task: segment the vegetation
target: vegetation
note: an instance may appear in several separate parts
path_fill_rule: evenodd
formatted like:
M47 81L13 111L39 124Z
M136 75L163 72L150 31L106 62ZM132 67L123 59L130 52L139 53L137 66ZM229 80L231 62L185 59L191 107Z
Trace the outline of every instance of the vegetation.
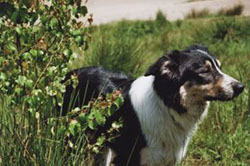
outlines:
M116 92L107 96L105 100L99 98L92 102L87 106L76 108L65 117L59 117L60 112L57 108L61 106L66 84L72 82L73 85L78 82L75 75L65 84L61 84L61 80L69 70L68 65L78 56L78 52L83 52L87 49L89 37L87 25L76 19L83 17L87 14L87 8L80 1L64 0L60 1L52 0L45 3L39 3L36 1L5 0L0 2L0 91L0 165L66 165L64 164L81 165L86 164L87 159L91 163L90 153L98 153L105 139L105 135L101 135L96 141L90 143L92 135L86 135L87 130L94 131L105 123L106 119L122 104L122 98L120 93ZM93 22L91 17L85 22L90 24Z
M206 8L203 9L198 11L194 9L192 9L186 16L186 18L199 18L210 17L227 16L240 16L242 13L244 9L244 6L242 4L238 4L232 7L233 8L223 9L220 10L216 13L212 13Z
M241 4L237 4L239 5L235 5L234 7L227 9L221 9L218 13L221 15L232 16L241 15L244 9L244 6Z
M209 47L210 51L221 61L225 72L243 82L246 87L242 95L231 102L216 102L212 104L209 114L203 123L189 146L186 158L180 165L187 166L194 165L250 165L249 137L250 113L250 60L250 34L249 30L250 22L248 17L219 16L204 18L179 20L174 22L167 21L161 13L157 13L157 19L153 21L124 21L88 28L74 22L71 13L65 12L64 8L71 12L84 12L77 8L79 4L68 1L59 1L68 3L61 4L57 1L51 1L56 4L52 7L40 4L31 10L29 6L20 7L17 1L5 1L10 10L1 10L0 64L1 68L0 81L1 96L0 105L0 165L66 165L90 165L91 161L91 154L100 152L101 145L109 137L100 137L94 144L90 144L86 130L95 130L98 125L103 125L107 117L119 107L122 101L119 93L115 93L115 98L111 95L105 101L100 98L81 108L77 108L64 117L58 117L55 108L56 102L55 97L57 97L59 105L61 100L65 85L60 84L60 80L68 69L67 63L71 69L84 66L98 65L115 70L120 70L134 77L141 75L145 72L146 68L165 52L175 49L183 49L193 44L202 43ZM91 41L87 43L88 35L91 34ZM120 126L116 124L112 130L116 130ZM37 26L37 19L42 20ZM42 15L46 16L43 22ZM83 51L88 47L87 52Z
M198 11L194 9L190 10L192 11L186 15L186 18L198 18L207 17L212 14L210 12L209 10L205 8L205 9Z

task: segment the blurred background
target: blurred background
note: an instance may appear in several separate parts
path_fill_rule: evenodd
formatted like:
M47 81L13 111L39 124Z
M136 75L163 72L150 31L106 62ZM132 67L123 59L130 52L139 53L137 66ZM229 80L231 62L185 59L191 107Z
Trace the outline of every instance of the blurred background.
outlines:
M123 19L135 20L140 19L155 19L155 13L159 10L163 11L163 14L167 16L167 19L172 21L179 19L183 19L189 11L194 10L202 10L206 9L213 13L214 13L222 9L232 8L234 5L241 4L245 6L244 10L242 11L242 15L245 16L250 15L250 0L89 0L88 3L89 13L94 13L94 24L106 23L108 22L115 21Z

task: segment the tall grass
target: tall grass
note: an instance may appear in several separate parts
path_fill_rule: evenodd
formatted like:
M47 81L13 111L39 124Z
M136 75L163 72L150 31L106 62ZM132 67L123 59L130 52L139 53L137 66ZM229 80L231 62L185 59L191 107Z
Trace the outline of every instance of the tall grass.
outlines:
M147 67L151 64L165 52L175 49L183 49L192 44L202 43L208 46L210 50L222 63L222 67L225 72L243 82L246 87L242 95L233 101L229 102L214 102L211 106L208 116L203 123L189 146L186 158L180 165L185 166L206 165L204 166L218 165L250 165L250 133L249 129L250 123L250 79L250 36L248 28L250 24L249 18L240 17L236 19L233 17L217 18L217 17L198 19L190 19L173 22L167 22L162 14L158 14L157 20L151 21L123 21L115 23L93 27L91 31L92 40L89 46L89 50L72 65L72 68L93 65L102 66L114 70L119 70L135 77L144 74ZM44 103L43 107L37 115L31 117L30 112L22 112L24 105L17 106L14 110L9 110L8 105L11 104L7 97L1 94L0 107L0 165L84 165L85 146L80 146L84 140L84 133L78 137L75 151L70 151L70 144L65 143L65 138L60 134L64 129L58 126L64 126L47 120L56 117L55 110L50 106L55 103Z
M69 163L72 165L83 165L85 161L83 159L86 154L83 147L82 147L73 152L75 153L70 153L71 148L68 143L65 139L64 130L63 124L58 124L58 121L52 121L57 117L52 103L45 103L42 110L46 110L48 112L41 112L33 117L29 112L23 112L21 107L11 111L8 107L9 101L7 96L1 96L0 105L0 134L0 165L65 165L65 163ZM82 132L82 135L78 137L76 141L79 145L86 140L82 137L86 134ZM68 123L64 123L65 127Z

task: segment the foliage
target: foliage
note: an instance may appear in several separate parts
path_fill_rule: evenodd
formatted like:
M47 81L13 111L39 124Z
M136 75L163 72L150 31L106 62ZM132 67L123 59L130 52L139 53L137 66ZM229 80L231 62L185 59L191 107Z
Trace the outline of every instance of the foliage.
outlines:
M122 102L121 94L112 95L104 101L96 100L93 105L75 109L74 111L65 117L55 117L58 113L57 106L62 104L62 95L65 90L65 85L60 83L62 79L69 70L68 65L78 56L78 52L83 52L88 48L89 32L87 25L92 23L92 16L84 23L78 19L85 17L87 13L87 7L79 0L74 1L70 0L52 0L45 2L40 2L36 0L5 0L0 2L0 65L0 104L1 108L0 127L0 165L63 165L67 163L73 164L82 163L86 160L86 154L94 150L87 143L85 133L86 130L94 130L105 123L106 118L110 116L118 107ZM97 142L99 148L105 140ZM86 148L81 144L87 144ZM90 109L94 110L89 113Z
M101 127L105 124L107 119L122 105L123 101L120 91L116 91L112 94L108 94L104 100L101 96L97 99L92 101L86 106L80 108L76 108L66 116L62 117L56 117L50 103L42 109L47 109L47 113L42 112L36 114L34 118L27 114L23 115L21 113L12 111L9 107L10 100L7 100L1 97L0 106L0 130L1 134L0 141L0 164L3 165L65 165L90 165L94 160L93 155L100 154L104 151L103 146L106 141L111 141L117 134L117 132L121 126L121 121L113 122L108 130L97 135Z
M208 17L214 17L231 16L240 16L242 13L244 9L244 5L240 4L238 4L236 5L231 8L225 9L221 9L218 11L214 13L212 13L207 9L205 8L201 10L197 11L196 9L193 9L184 17L190 19L194 19Z
M220 12L217 12L221 15L230 16L234 16L241 15L244 9L244 5L240 4L238 4L236 5L231 8L227 9L222 9L218 11Z
M165 14L160 10L156 13L156 16L155 21L157 26L158 24L158 27L163 26L167 24L171 24L170 23L166 18Z
M83 46L87 47L88 28L76 19L81 16L85 16L87 12L86 6L82 6L79 2L69 1L50 1L49 4L43 3L38 3L35 1L13 1L0 2L1 10L0 14L1 18L1 36L0 40L1 46L0 51L1 57L0 62L1 66L0 89L3 94L12 95L11 102L13 107L20 103L24 104L23 108L34 114L41 105L52 97L58 94L58 92L63 92L65 87L59 83L68 70L67 63L76 57L76 53L71 50L72 46Z

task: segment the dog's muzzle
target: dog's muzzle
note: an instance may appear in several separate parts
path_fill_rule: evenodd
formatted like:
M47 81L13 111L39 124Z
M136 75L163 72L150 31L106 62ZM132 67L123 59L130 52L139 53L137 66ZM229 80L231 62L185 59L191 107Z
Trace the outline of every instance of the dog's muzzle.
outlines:
M236 82L232 85L233 89L233 93L234 91L233 96L233 98L236 97L243 92L244 88L244 85L243 84L239 82Z

